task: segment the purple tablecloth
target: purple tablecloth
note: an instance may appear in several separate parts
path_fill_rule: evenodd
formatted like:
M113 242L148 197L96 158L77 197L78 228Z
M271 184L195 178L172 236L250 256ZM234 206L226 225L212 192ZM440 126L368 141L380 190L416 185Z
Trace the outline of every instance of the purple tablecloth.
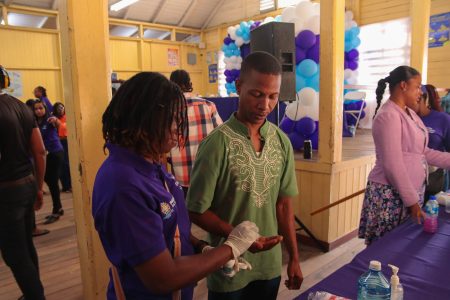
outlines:
M326 291L333 294L353 299L357 298L357 281L360 275L367 270L370 260L378 260L382 263L384 275L390 280L391 272L387 264L392 264L400 267L399 276L404 289L404 300L433 300L450 299L450 214L445 213L445 209L441 205L439 217L439 228L437 233L431 234L423 232L421 225L414 224L410 219L361 252L348 264L338 270L305 292L295 299L307 299L308 294L312 291Z
M239 103L239 97L232 97L212 98L206 98L206 99L215 103L217 110L223 121L227 121L233 112L237 111ZM280 107L279 112L279 121L280 123L284 115L286 106L285 102L279 102ZM269 115L267 118L270 122L275 123L276 119L276 107Z

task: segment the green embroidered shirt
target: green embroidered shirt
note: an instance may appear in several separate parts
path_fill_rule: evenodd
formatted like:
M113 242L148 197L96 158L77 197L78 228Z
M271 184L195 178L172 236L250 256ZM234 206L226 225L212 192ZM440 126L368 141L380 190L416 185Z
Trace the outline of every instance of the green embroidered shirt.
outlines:
M278 229L276 213L276 204L278 196L295 196L298 192L295 173L293 152L291 144L286 135L277 127L267 120L259 130L264 143L263 151L257 156L251 142L247 128L232 115L229 120L214 130L201 142L192 171L190 186L187 197L187 206L189 211L202 213L209 209L223 220L233 225L249 220L256 223L262 236L273 236L278 234ZM208 289L217 292L229 292L238 290L246 286L250 282L257 280L268 280L280 276L282 263L281 246L279 244L271 250L254 254L247 252L242 256L252 264L252 271L241 271L233 278L225 278L219 271L208 277ZM212 247L224 243L224 238L210 234L209 237Z

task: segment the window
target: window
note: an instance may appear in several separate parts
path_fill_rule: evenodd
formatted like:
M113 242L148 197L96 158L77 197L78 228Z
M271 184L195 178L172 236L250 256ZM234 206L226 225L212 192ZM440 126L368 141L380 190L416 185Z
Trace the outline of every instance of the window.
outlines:
M147 39L151 39L166 40L170 41L171 39L171 32L170 30L162 29L144 28L144 30L143 37Z
M34 28L53 29L57 29L57 20L55 16L40 15L36 15L28 14L20 12L8 12L7 17L8 25L12 26L29 27ZM2 25L4 25L4 21L2 19Z
M110 36L121 37L139 37L139 28L138 26L128 25L120 25L110 24L109 27L109 32Z
M360 34L361 44L358 50L360 54L359 59L359 69L358 84L367 85L376 85L379 79L386 77L392 69L401 65L409 65L410 57L410 46L411 42L410 31L410 22L408 18L362 26Z
M275 9L275 0L260 0L260 12L265 12L270 11Z
M362 26L360 33L361 44L358 49L359 53L359 64L357 81L357 85L367 86L360 90L366 92L366 96L367 108L365 109L367 117L361 120L360 126L364 128L371 128L373 116L376 106L376 100L375 91L379 80L388 76L389 72L398 66L403 65L409 65L410 61L410 47L411 43L410 30L410 22L409 18L390 21ZM384 95L386 100L390 94L387 88Z

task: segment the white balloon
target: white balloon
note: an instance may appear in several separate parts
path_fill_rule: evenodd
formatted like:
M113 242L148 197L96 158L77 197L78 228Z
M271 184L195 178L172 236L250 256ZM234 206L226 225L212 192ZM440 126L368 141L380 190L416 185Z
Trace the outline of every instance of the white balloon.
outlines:
M295 19L296 15L296 12L294 7L290 6L284 9L281 15L281 18L282 22L290 22Z
M307 1L303 2L301 2L297 4L296 8L296 12L297 18L299 17L304 19L313 16L315 11L314 6L311 2Z
M297 36L299 32L301 32L305 28L303 20L304 19L298 18L295 21L295 36Z
M307 29L311 31L315 34L317 35L320 34L320 18L319 14L308 19L305 23L305 29Z
M227 32L231 37L232 32L236 32L234 31L236 30L234 26L229 26L231 27L228 27Z
M274 22L273 21L275 20L274 17L267 17L264 19L264 23Z
M358 26L356 22L355 21L351 21L351 23L350 21L351 27L357 27Z
M320 15L320 3L314 3L313 6L314 11L314 15L318 15L316 16Z
M298 101L295 101L287 105L285 112L285 115L290 119L294 121L297 121L304 117L305 115L301 113L303 111L304 113L304 109L303 109Z
M353 73L352 76L347 79L348 84L353 85L355 85L357 80L356 76L353 76Z
M231 92L229 96L232 97L236 97L240 96L236 93L232 92L232 94Z
M240 56L237 56L237 63L241 64L243 60L244 59Z
M353 12L349 10L348 9L345 13L345 20L348 21L352 21L354 16L353 17Z
M241 64L240 63L236 63L234 66L235 69L240 70L241 68Z
M305 87L298 92L298 98L300 99L300 103L305 106L309 106L313 105L313 103L317 102L317 93L314 89L309 87Z
M350 76L351 78L353 73L351 69L345 69L344 72L344 79L346 79L346 80L350 78Z
M236 37L235 42L235 44L239 47L240 47L244 44L244 40L240 37Z
M319 98L317 93L317 101L315 101L312 105L307 107L307 113L306 111L307 116L308 116L314 120L317 121L319 120L319 102L318 100Z

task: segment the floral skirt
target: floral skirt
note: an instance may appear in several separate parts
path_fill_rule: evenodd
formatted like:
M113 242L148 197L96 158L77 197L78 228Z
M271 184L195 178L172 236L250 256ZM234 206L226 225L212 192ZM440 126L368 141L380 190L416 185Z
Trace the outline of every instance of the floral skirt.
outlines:
M399 225L409 217L409 213L407 208L404 205L397 190L389 185L369 181L366 189L365 196L361 213L360 223L357 237L365 239L365 244L369 245L376 240Z

